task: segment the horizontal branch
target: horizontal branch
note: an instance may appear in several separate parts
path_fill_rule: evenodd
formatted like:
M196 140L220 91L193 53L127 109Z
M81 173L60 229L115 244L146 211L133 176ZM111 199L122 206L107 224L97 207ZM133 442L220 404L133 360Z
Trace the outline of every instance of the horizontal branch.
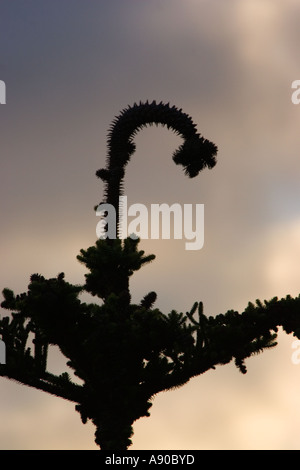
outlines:
M38 378L31 375L22 373L16 371L10 370L4 365L0 365L0 376L17 381L19 383L47 392L51 394L76 403L81 403L83 396L83 386L76 384L72 382L63 383L61 386L55 382L59 381L59 377L54 375L47 372L44 378Z
M278 301L277 297L263 303L257 300L255 305L250 302L242 314L232 310L216 316L207 318L203 313L201 302L199 306L199 322L195 321L192 316L195 312L195 304L191 312L187 315L194 325L198 325L197 332L197 339L202 338L201 347L198 340L195 344L191 355L186 355L182 362L175 364L171 372L163 377L159 376L153 380L151 391L154 395L162 391L179 387L187 382L193 377L200 375L218 365L223 365L235 360L236 365L242 373L246 373L246 368L244 364L245 359L277 344L275 340L277 336L278 327L282 327L287 334L292 334L300 339L300 295L295 298L288 296Z

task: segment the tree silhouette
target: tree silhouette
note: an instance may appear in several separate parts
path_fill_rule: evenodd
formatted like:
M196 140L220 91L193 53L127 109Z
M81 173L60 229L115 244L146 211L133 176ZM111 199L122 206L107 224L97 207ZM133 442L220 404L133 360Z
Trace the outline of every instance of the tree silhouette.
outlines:
M83 286L69 284L62 273L55 278L45 279L42 275L32 274L27 293L16 295L8 288L4 289L2 307L11 311L11 316L0 319L0 334L6 346L6 363L0 365L0 375L73 402L83 421L91 420L96 427L95 440L102 450L125 450L131 445L132 423L141 417L150 415L151 400L157 393L181 386L193 377L233 360L242 373L246 373L245 359L275 345L279 326L300 339L300 297L251 302L241 314L232 310L214 317L204 315L202 302L195 302L190 311L184 313L173 310L166 315L154 307L157 293L150 291L138 305L131 303L129 280L133 273L156 257L138 249L139 239L103 237L86 250L81 250L77 258L89 269ZM173 155L174 162L183 166L188 177L195 177L203 168L214 168L217 147L197 133L195 125L190 117L174 106L147 102L128 107L113 122L108 137L108 151L107 168L98 170L97 174L105 183L105 202L114 205L119 220L119 197L122 193L122 184L126 165L135 149L133 139L137 131L150 123L165 125L183 138L183 143ZM67 364L80 380L74 383L67 372L58 376L47 371L47 353L50 345L57 345L68 360ZM102 300L99 304L82 302L78 297L85 291Z

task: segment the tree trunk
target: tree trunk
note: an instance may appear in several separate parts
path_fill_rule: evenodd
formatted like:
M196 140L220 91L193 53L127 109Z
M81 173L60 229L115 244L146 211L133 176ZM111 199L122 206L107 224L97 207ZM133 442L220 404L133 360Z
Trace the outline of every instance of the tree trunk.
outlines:
M93 422L97 428L95 434L95 442L99 446L101 450L127 450L132 443L130 438L133 434L132 423L125 423L118 419L116 419L112 416L110 420L108 421L101 419L93 419Z

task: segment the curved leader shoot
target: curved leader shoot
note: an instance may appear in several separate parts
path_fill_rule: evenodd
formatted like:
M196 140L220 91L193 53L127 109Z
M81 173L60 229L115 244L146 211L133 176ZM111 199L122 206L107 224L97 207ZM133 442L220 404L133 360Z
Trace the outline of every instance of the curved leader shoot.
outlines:
M185 174L191 178L197 176L202 169L207 168L212 169L216 163L217 146L199 134L190 116L183 112L175 106L170 107L170 105L161 102L157 104L156 101L149 103L145 103L135 104L124 109L113 121L108 133L108 139L107 143L108 149L106 168L97 170L96 175L104 181L105 185L105 203L113 205L116 212L116 226L118 231L120 221L119 206L119 199L123 192L123 182L125 174L125 168L136 148L133 140L137 132L145 126L154 124L159 125L166 126L182 137L184 141L180 146L173 154L173 161L177 164L183 166Z

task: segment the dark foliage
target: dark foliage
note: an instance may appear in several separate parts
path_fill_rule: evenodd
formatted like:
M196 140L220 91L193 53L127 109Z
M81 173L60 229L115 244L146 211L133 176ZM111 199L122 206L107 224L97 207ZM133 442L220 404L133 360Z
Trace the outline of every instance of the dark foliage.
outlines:
M148 416L153 397L158 393L181 386L192 378L220 365L234 361L241 373L246 373L245 360L254 354L276 345L278 326L300 338L300 297L250 303L243 313L232 311L212 317L204 316L202 303L197 301L187 313L174 311L164 314L155 308L156 293L151 291L136 305L131 303L129 280L133 273L154 259L154 255L145 256L144 252L138 250L139 240L99 239L94 246L80 252L78 260L88 268L84 286L75 286L65 281L63 272L51 280L37 274L31 276L27 292L16 296L11 289L4 289L2 307L13 312L0 320L0 334L7 347L6 365L0 365L0 375L74 402L83 422L89 419L96 425L95 440L102 450L125 450L131 445L132 425L139 417ZM133 138L137 130L150 123L167 125L184 138L184 142L174 155L174 161L183 165L186 173L193 178L204 167L212 168L215 163L216 146L200 137L191 119L177 108L162 104L146 103L128 108L115 120L109 134L108 168L96 172L106 183L106 202L115 204L120 194L124 168L134 150ZM68 366L80 380L74 383L67 372L57 376L47 371L47 352L50 345L57 345L68 360ZM84 303L78 298L84 290L101 299L100 304Z

